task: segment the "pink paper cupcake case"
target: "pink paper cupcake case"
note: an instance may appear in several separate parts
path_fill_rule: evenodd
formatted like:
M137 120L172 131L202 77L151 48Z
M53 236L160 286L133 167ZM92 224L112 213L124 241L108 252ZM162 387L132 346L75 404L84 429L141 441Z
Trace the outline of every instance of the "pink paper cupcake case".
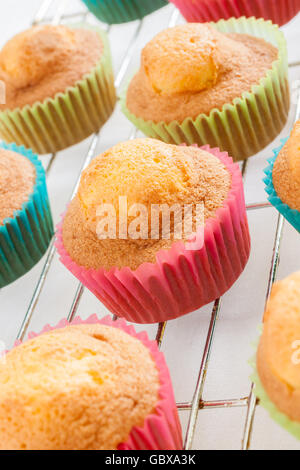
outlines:
M215 217L206 221L204 229L200 230L193 250L189 250L183 242L175 242L169 250L162 250L156 254L156 264L144 263L134 271L127 267L120 269L114 268L108 271L101 269L97 270L85 268L76 264L64 248L62 236L63 219L58 226L56 245L61 261L111 312L132 322L139 323L154 323L170 320L191 312L216 299L225 293L237 279L244 269L250 254L250 238L245 206L242 178L238 165L234 163L227 153L204 145L203 149L218 157L226 166L232 177L232 185L228 196L222 207L216 213Z
M243 16L250 17L263 18L281 26L290 21L300 10L300 0L213 0L170 0L170 2L176 5L188 22L204 22L217 21L221 19L228 19L232 17L238 18Z
M71 325L92 324L100 324L118 328L141 341L150 352L159 372L160 387L159 392L159 400L153 413L146 418L142 427L134 427L131 431L128 440L118 445L118 450L182 450L183 446L182 441L182 433L175 400L172 384L169 372L164 356L159 350L156 341L150 341L146 332L137 333L133 326L127 325L125 321L121 319L113 321L109 315L101 319L95 314L84 320L77 316L70 324L66 319L61 320L57 325L53 327L48 324L44 327L40 333L30 332L27 339L31 339L42 334ZM16 341L15 346L21 345L21 341Z

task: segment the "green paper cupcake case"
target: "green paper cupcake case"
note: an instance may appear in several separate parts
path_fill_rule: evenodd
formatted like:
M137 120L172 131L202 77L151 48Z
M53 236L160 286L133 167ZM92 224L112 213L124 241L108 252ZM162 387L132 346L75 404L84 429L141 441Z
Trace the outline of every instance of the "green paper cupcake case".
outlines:
M0 144L0 148L10 150L18 153L26 157L34 165L36 172L36 179L33 192L29 197L27 201L23 204L22 209L15 212L13 217L5 219L3 225L0 225L0 289L16 280L27 272L42 258L48 247L54 232L52 219L46 185L45 172L37 156L30 150L14 145Z
M300 439L300 423L292 420L286 415L279 410L276 405L272 402L263 386L258 373L256 365L256 355L249 362L253 370L251 377L251 379L255 386L254 391L255 396L259 399L259 404L268 411L269 414L272 419L298 439ZM258 345L258 340L256 345Z
M100 20L109 24L118 24L140 19L160 8L165 6L169 3L164 0L82 0L91 12Z
M116 101L116 97L109 44L105 33L99 29L85 24L79 24L69 26L77 28L89 28L97 31L101 37L103 44L103 53L101 59L92 72L86 75L72 87L68 88L65 92L56 94L54 98L48 98L42 102L37 102L32 105L27 105L22 108L0 111L0 137L7 143L14 143L30 148L35 152L40 154L53 153L75 144L81 141L99 130L112 114Z
M297 210L291 209L287 204L283 203L277 194L273 184L272 174L275 161L286 142L287 142L288 138L281 140L281 146L274 150L274 156L268 160L269 165L264 171L266 175L264 179L265 186L265 190L267 193L269 202L277 209L279 213L283 215L288 222L300 233L300 212Z
M203 145L208 144L213 147L218 147L223 151L227 151L236 161L245 159L261 150L271 142L280 132L284 126L288 116L290 101L287 54L286 42L283 34L276 25L262 19L248 18L243 17L238 19L221 20L211 25L223 33L234 33L247 34L262 38L271 43L278 48L278 59L273 63L272 67L261 80L259 84L253 86L250 92L245 93L231 103L225 104L221 110L213 109L209 115L201 114L195 119L188 117L181 123L174 121L169 123L146 121L132 114L126 104L127 89L123 93L121 103L124 114L145 134L150 137L159 139L169 143L178 144L182 143Z

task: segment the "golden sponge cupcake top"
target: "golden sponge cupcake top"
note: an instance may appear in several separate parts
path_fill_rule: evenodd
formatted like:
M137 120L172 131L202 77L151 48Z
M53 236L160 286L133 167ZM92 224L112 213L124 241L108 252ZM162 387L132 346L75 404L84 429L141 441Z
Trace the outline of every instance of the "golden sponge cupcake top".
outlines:
M300 272L297 272L274 285L265 313L263 332L260 341L257 357L257 366L259 375L262 383L269 397L276 405L279 409L285 413L292 419L300 421Z
M97 207L101 204L110 203L117 209L119 197L126 196L129 206L136 203L144 204L148 209L153 204L189 203L202 200L207 208L207 219L218 208L227 195L230 184L230 175L218 158L200 149L193 147L182 147L166 144L154 139L142 139L128 141L117 145L95 158L82 175L78 192L79 202L88 222L95 223Z
M288 156L287 154L288 161L292 176L297 182L300 187L300 120L298 120L294 127L290 138L287 144L287 148Z
M158 398L159 382L158 371L149 351L141 342L117 328L97 324L73 326L52 331L37 337L11 350L0 364L0 449L77 450L103 450L116 449L120 443L125 442L134 426L143 426L145 418L154 411Z
M92 70L101 56L103 46L99 34L91 30L83 29L71 29L65 26L42 25L44 26L35 26L17 35L7 42L0 52L0 77L6 84L6 105L1 105L1 109L12 109L32 104L37 101L42 101L47 98L52 98L59 92L64 92L68 87L73 86L88 73Z
M117 209L119 196L126 196L129 204L140 203L146 205L148 209L152 204L159 204L164 203L171 204L187 197L190 180L193 172L192 163L185 155L185 150L174 146L168 145L153 139L135 139L117 145L95 158L87 169L83 172L78 192L80 204L88 221L94 222L96 215L96 209L100 204L111 203Z
M219 66L215 52L217 46L216 39L222 35L208 25L189 24L170 28L160 33L146 45L142 52L142 65L154 90L159 93L163 94L167 94L190 91L191 92L198 92L204 89L210 88L217 80Z
M40 81L46 75L53 72L53 68L59 67L68 54L72 53L75 45L75 41L74 32L63 26L37 26L33 28L17 35L6 43L0 54L1 66L16 87L21 88L34 85Z
M300 119L295 125L290 137L276 159L273 169L273 185L280 199L291 208L300 211Z
M294 341L300 340L300 272L298 272L275 284L269 301L267 307L264 319L264 328L263 337L266 345L267 359L271 368L278 378L293 388L300 388L300 364L293 364L292 357L294 351L293 346Z
M169 249L175 241L185 241L189 239L183 232L176 236L178 227L188 220L193 222L196 206L200 206L200 224L210 217L214 217L217 210L223 205L231 186L231 175L223 163L215 156L198 148L171 145L152 139L137 139L119 144L95 158L83 173L77 194L68 208L63 225L63 239L64 245L71 258L78 264L87 268L104 269L128 267L135 269L144 262L156 263L156 253L162 249ZM103 213L100 209L105 207L114 208L112 221L116 229L113 237L99 238L98 226ZM135 237L127 235L139 214L144 215L145 229ZM164 208L173 212L174 216L170 215L168 230L164 232L162 212ZM157 219L157 227L153 227L152 215L158 207L161 217ZM185 205L190 205L192 211L188 214L184 211ZM198 227L193 224L193 232ZM125 203L126 213L122 210ZM180 215L179 222L175 215Z
M36 177L36 173L34 165L25 157L17 153L8 150L0 149L0 225L2 225L5 219L13 217L15 211L20 210L22 206L28 199L34 188Z
M227 103L232 103L236 97L241 97L246 92L250 92L253 85L258 84L278 57L278 49L263 39L251 35L234 33L226 34L219 32L209 24L196 24L190 23L170 28L160 33L146 45L142 53L140 70L133 78L128 88L126 98L126 104L130 112L146 121L163 122L169 123L175 120L181 123L188 117L195 119L202 113L207 114L214 108L221 109Z

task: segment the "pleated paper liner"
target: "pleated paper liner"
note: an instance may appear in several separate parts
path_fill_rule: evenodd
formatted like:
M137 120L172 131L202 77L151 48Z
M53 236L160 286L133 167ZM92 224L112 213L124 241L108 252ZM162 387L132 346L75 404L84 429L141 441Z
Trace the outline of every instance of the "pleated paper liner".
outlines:
M145 135L162 140L167 143L178 144L182 143L202 145L208 144L212 147L218 147L222 151L226 151L233 157L235 161L245 159L261 150L266 146L280 133L286 122L288 115L290 100L288 78L288 69L286 43L284 36L275 25L268 21L242 18L238 19L233 18L227 21L222 20L212 24L215 28L224 33L236 33L253 35L262 38L276 46L279 51L278 59L274 62L272 67L265 76L261 79L259 84L252 87L251 92L244 93L242 97L235 99L232 104L225 104L221 110L213 109L209 115L201 114L194 120L188 117L181 123L174 121L169 123L146 121L132 114L126 104L126 90L123 94L121 102L123 112Z
M209 303L225 293L237 279L246 265L250 251L250 238L246 213L244 198L242 178L238 165L233 163L226 153L221 153L218 149L202 148L218 157L230 173L232 178L232 184L227 199L216 213L214 218L207 219L204 228L200 227L195 244L191 247L186 245L182 242L174 242L170 250L160 250L156 256L156 263L143 263L133 272L128 266L121 269L113 268L108 271L101 269L97 270L87 269L75 263L64 248L62 234L63 220L58 227L56 244L62 263L113 313L135 323L152 323L166 321L176 318L199 308Z
M141 19L147 15L167 5L169 3L165 0L94 0L82 0L93 14L100 20L109 24L117 24L129 22L134 20Z
M7 143L14 142L18 145L23 145L40 154L54 153L79 142L98 131L111 115L115 106L116 98L109 45L106 35L100 30L85 24L73 26L72 27L92 28L98 32L103 43L103 52L100 62L95 68L73 87L69 87L64 93L59 93L53 98L49 98L42 102L37 102L31 106L27 105L21 109L0 111L0 135Z
M29 332L28 338L31 339L37 336L59 328L64 328L71 325L92 324L100 324L119 329L142 342L145 347L149 350L158 370L160 385L158 401L156 406L152 413L147 416L142 427L134 427L131 431L127 441L119 444L118 450L181 450L183 446L182 441L182 434L170 374L163 353L160 352L155 341L150 341L146 332L137 333L133 326L127 325L125 321L120 319L113 321L109 316L99 319L95 314L84 320L77 316L70 324L66 319L61 320L54 328L47 324L40 333ZM20 340L14 346L21 345Z
M269 414L272 419L298 439L300 439L300 423L292 420L286 415L279 410L276 405L272 402L263 386L258 373L256 363L256 355L249 362L253 370L251 377L251 379L255 386L254 391L255 396L259 399L259 404L268 411ZM257 348L259 341L257 339L255 346ZM259 331L262 332L262 326Z
M0 147L6 149L16 152L23 155L31 161L35 167L36 173L36 180L33 192L30 196L27 202L24 203L21 210L16 211L13 218L4 219L4 225L0 225L0 289L19 278L27 272L39 261L46 251L53 235L53 225L46 184L45 174L42 166L36 155L23 147L18 147L14 144L9 145L1 144Z
M287 204L283 203L277 194L275 189L273 185L273 180L272 176L274 163L280 152L283 147L288 139L281 139L281 146L273 151L275 156L268 160L269 165L264 171L266 175L264 179L265 186L265 190L267 193L269 202L277 209L279 213L283 215L288 222L300 233L300 212L297 210L291 209Z
M232 17L238 18L243 16L250 17L263 18L281 26L290 21L300 10L300 0L212 0L170 0L170 2L176 5L187 21L192 22L202 22L217 21L220 19L228 19Z

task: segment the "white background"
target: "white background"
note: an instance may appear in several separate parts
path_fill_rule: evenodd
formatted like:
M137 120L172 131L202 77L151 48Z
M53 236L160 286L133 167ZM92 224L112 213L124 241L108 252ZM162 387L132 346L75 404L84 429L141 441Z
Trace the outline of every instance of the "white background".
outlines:
M203 395L204 400L219 400L246 397L250 389L249 377L251 370L248 361L254 352L252 344L256 339L263 312L272 254L275 230L278 215L272 207L248 213L252 239L252 254L246 270L238 281L222 300L220 316L218 320L213 348ZM212 307L211 305L177 320L168 323L162 347L169 365L178 402L191 401L199 369ZM194 449L240 449L246 414L246 407L199 411L194 441ZM47 323L54 325L69 312L78 283L55 257L48 279L32 319L29 330L38 331ZM10 348L17 335L42 268L42 261L31 272L15 283L0 291L0 338ZM55 223L65 208L89 146L89 140L58 154L48 178L48 185ZM40 5L41 0L0 0L0 47L14 34L28 27ZM273 422L259 405L256 410L251 448L262 449L300 449L300 443ZM247 203L261 202L266 200L262 179L267 160L280 140L280 136L270 146L249 161L245 184ZM287 222L284 229L278 278L281 278L300 268L300 247L299 236ZM167 26L173 10L171 5L146 18L129 69L128 76L138 67L140 49L157 32ZM117 108L115 114L102 130L97 148L96 154L129 137L132 127ZM110 34L115 71L118 70L137 23L125 25L112 27ZM290 62L300 60L299 44L300 40L300 15L283 29L288 43ZM83 318L93 313L103 316L108 311L86 290L78 311ZM84 5L78 0L68 0L67 12L85 11ZM300 67L293 67L290 72L291 81L300 80ZM292 123L295 110L292 106L289 122L281 136L287 136ZM184 432L189 413L180 411ZM64 2L54 0L54 6L48 14L57 12L57 6ZM155 338L156 326L146 328L150 336ZM87 19L91 22L95 21L90 14ZM47 164L47 157L42 158Z

